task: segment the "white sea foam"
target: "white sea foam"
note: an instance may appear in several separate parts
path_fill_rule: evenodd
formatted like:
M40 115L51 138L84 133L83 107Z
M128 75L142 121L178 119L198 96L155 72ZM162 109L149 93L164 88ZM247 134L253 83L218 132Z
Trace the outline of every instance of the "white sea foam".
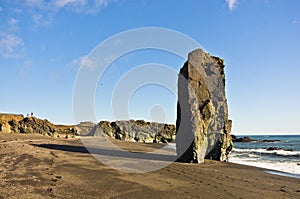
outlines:
M297 161L288 161L284 162L268 160L264 160L264 161L260 159L260 154L275 154L285 156L300 156L300 152L298 151L291 151L277 150L269 151L265 149L242 149L234 148L234 149L229 158L229 162L245 165L258 167L273 170L295 174L299 175L300 173L300 165L297 165L300 163L300 159ZM174 143L169 143L169 144L165 146L165 149L173 151L176 151L176 144ZM240 157L244 155L248 155L245 157Z
M278 150L269 150L260 148L256 149L241 149L235 148L234 147L233 152L244 153L252 153L269 154L273 154L281 156L299 156L300 158L300 151L289 151L280 149Z
M230 162L246 165L258 167L268 169L295 174L300 174L300 165L297 165L300 163L300 159L297 157L300 157L300 152L298 151L275 150L269 150L260 148L258 149L241 149L235 148L232 152L229 158ZM264 155L271 155L275 155L279 157L281 156L282 157L282 161L274 160L274 158L270 158L264 159L260 158ZM289 158L290 159L283 159L285 158ZM291 159L288 157L292 157L292 159Z
M300 167L299 162L293 161L279 162L281 161L269 161L265 160L265 161L252 158L241 158L233 152L230 156L229 159L229 161L234 163L252 166L268 169L284 172L296 174L300 174Z

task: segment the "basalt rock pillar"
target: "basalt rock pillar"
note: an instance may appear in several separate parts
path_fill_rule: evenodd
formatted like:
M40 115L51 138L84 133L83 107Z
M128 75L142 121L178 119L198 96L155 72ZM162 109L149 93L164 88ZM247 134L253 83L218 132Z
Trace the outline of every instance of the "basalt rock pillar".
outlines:
M222 59L212 56L200 49L198 49L189 53L187 61L181 69L178 78L178 99L177 110L176 133L176 146L178 161L185 162L201 163L206 158L222 161L228 161L228 156L233 147L230 134L232 121L228 119L228 107L225 92L225 84L224 63Z

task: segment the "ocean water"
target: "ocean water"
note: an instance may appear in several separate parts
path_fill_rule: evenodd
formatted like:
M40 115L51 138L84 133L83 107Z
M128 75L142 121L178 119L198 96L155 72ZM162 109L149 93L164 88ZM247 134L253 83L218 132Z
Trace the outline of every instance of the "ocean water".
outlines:
M234 148L229 157L229 162L257 167L274 170L279 172L268 172L279 175L283 175L293 177L300 178L300 135L264 135L259 136L248 136L257 141L255 142L242 143L234 142ZM176 143L169 143L164 149L170 150L176 153ZM281 140L276 142L263 142L263 140ZM236 136L239 138L245 136Z
M248 136L257 141L255 142L240 143L236 142L234 144L234 148L231 154L230 153L229 161L235 163L253 166L269 169L275 170L280 172L284 172L292 174L296 174L295 177L300 177L300 135L264 135L259 136ZM263 142L263 140L280 140L276 142ZM237 136L238 138L245 136Z

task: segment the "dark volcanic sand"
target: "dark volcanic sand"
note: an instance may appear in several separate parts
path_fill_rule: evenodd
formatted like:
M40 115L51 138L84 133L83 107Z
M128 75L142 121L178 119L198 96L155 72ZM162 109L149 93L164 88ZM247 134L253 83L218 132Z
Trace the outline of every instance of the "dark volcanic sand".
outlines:
M82 144L80 140L65 140L46 137L40 135L0 134L0 198L300 198L300 179L292 178L264 173L262 169L234 164L212 161L207 161L203 164L199 165L195 164L173 163L165 168L153 172L140 174L134 174L126 173L109 168L98 161L91 154L78 150L63 150L51 149L42 146L47 146L51 145L60 146L67 146L76 149L81 148ZM162 145L156 144L146 144L114 141L120 146L131 151L151 151L153 147L159 147Z

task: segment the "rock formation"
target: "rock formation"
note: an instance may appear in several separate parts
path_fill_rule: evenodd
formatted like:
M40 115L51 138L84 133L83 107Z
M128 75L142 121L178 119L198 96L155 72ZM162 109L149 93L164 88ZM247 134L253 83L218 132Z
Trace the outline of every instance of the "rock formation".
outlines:
M75 127L78 134L84 136L88 135L93 129L94 128L96 124L95 124L91 122L81 122L77 125L75 126L77 127Z
M282 140L274 139L270 139L266 140L268 139L261 140L257 140L253 139L250 137L249 136L241 137L238 138L237 136L233 135L231 135L233 143L234 142L279 142Z
M52 124L52 123L47 120L42 120L38 118L34 117L23 117L23 115L9 114L0 114L0 132L5 133L20 133L29 134L36 133L49 136L56 137L72 137L78 134L76 132L75 126L57 125Z
M146 122L142 120L130 120L128 121L118 121L114 122L102 121L98 123L88 135L89 136L108 136L119 140L128 141L140 142L151 143L167 143L175 140L175 135L176 133L174 125L166 124L151 122Z
M254 142L258 140L255 140L247 136L239 138L238 138L234 135L232 135L232 141L235 142Z
M189 53L188 60L181 69L178 78L178 101L177 110L176 133L176 148L178 157L178 161L200 163L206 158L223 161L226 161L233 146L230 134L232 122L228 118L228 108L225 93L225 83L224 64L222 59L210 55L199 49Z
M154 122L146 122L142 120L116 121L115 122L101 121L97 125L91 122L82 122L77 125L66 126L68 125L57 125L53 124L47 120L42 120L35 117L24 117L23 115L9 114L0 114L0 133L21 133L28 134L37 133L53 137L70 138L78 135L85 136L106 136L111 137L115 139L126 141L142 142L149 143L166 143L174 141L176 133L175 125L158 123Z

